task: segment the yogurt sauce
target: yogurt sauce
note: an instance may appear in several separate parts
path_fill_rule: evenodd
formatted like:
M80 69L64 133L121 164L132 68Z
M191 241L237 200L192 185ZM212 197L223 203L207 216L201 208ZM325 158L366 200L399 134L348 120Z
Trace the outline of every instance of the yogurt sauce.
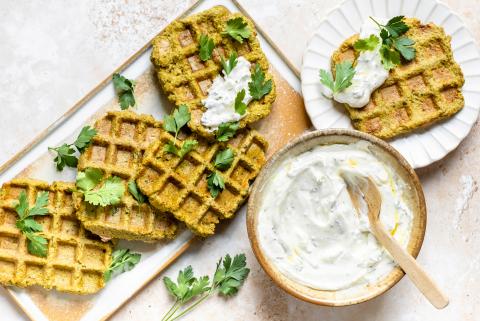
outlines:
M338 144L316 147L309 151L283 161L265 186L264 199L260 207L258 226L259 243L263 252L276 268L288 278L315 289L324 290L341 290L372 283L391 272L395 265L391 257L371 233L366 211L360 214L354 208L342 177L355 175L373 178L382 196L381 221L394 237L404 248L408 244L412 223L412 212L405 199L405 192L408 187L401 177L396 174L393 168L380 160L369 148L371 144L367 142L358 142L353 144Z
M207 98L201 101L207 110L203 114L201 120L202 125L214 131L220 124L228 122L236 122L242 118L247 114L241 115L236 113L234 105L237 94L244 88L246 94L243 103L248 104L252 99L249 91L248 84L251 80L250 68L251 64L244 57L238 57L236 65L228 76L223 70L223 77L220 75L215 78L209 90Z
M383 67L379 50L381 45L381 42L373 51L363 51L359 54L355 68L355 74L353 77L351 86L340 92L333 94L331 90L327 87L322 85L322 91L324 95L341 103L345 103L354 108L360 108L365 106L369 101L372 92L383 84L389 75L389 71ZM360 38L367 38L373 34L377 36L381 39L379 35L380 31L378 27L371 19L367 19L362 26L360 33ZM384 22L380 19L374 18L381 23Z

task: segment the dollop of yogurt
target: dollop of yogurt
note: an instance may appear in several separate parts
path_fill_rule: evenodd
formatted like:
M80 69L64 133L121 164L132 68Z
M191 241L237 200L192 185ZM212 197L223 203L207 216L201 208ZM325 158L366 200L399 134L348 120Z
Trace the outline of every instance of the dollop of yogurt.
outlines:
M368 51L363 51L359 54L355 68L355 74L352 80L352 84L344 90L334 94L329 88L322 86L322 91L325 96L332 98L338 102L347 104L351 107L360 108L368 104L372 92L383 84L389 75L389 71L385 69L382 64L380 52L381 42L374 50ZM377 36L381 39L379 35L380 31L377 25L371 19L367 19L362 26L360 33L360 38L367 38L373 34ZM376 21L383 23L381 19L375 18Z
M207 98L201 101L207 110L202 114L201 121L202 125L214 131L220 124L228 122L236 122L242 118L247 114L241 115L235 112L235 98L240 91L245 90L246 94L242 102L248 105L252 98L249 91L248 84L251 80L251 74L250 69L251 65L249 61L242 57L238 57L236 65L228 75L223 70L223 78L220 74L215 78L208 92Z
M345 177L371 177L380 191L382 198L380 219L393 236L403 247L407 246L410 235L413 215L407 199L407 185L392 167L377 157L369 142L358 142L353 144L338 144L316 147L309 151L283 160L264 188L264 198L260 206L257 230L262 251L275 267L288 278L315 289L324 290L338 290L347 289L372 283L391 272L395 265L391 257L371 233L367 214L364 208L359 214L354 207L346 187Z

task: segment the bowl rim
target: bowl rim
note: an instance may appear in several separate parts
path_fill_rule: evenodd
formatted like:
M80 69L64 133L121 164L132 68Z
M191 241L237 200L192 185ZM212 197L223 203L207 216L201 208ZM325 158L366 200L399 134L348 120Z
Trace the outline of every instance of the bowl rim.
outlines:
M298 145L304 144L308 141L321 137L328 136L344 136L367 141L381 148L388 154L392 156L405 171L411 184L415 188L414 192L418 199L418 208L419 228L415 237L417 241L409 251L413 257L417 257L423 243L425 234L427 218L425 198L420 181L415 171L403 156L394 148L386 142L372 135L355 130L333 128L335 129L326 129L309 132L291 141L278 151L268 160L253 184L251 194L248 201L246 218L247 232L250 243L253 253L265 272L273 281L276 285L289 294L301 300L318 305L335 307L352 305L364 302L374 298L386 292L402 279L404 273L398 265L385 278L392 276L391 280L383 285L378 287L373 290L355 298L339 299L328 299L310 296L290 284L304 286L284 276L270 264L260 248L256 230L256 218L258 214L255 210L256 204L261 198L258 197L259 191L267 181L271 170L280 158ZM312 289L313 291L324 292L324 291Z

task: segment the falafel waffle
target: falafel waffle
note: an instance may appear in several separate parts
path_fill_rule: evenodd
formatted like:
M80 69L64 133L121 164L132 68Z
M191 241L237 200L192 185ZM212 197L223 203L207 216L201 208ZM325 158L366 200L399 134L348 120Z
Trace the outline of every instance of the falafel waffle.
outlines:
M74 183L55 182L51 185L45 182L31 179L15 179L10 182L4 184L0 192L0 283L6 285L14 285L22 287L37 285L50 289L77 294L89 294L97 292L104 287L105 283L103 275L110 265L113 246L111 242L103 242L95 235L84 229L80 222L75 215L72 197L72 191L75 187ZM45 191L49 192L48 215L38 216L34 219L43 227L41 235L48 240L47 251L47 257L39 257L30 254L27 249L27 239L15 225L18 217L15 208L19 196L22 191L26 193L29 204L34 204L39 192Z
M141 162L145 149L154 141L158 139L163 131L160 122L155 121L153 117L148 115L139 115L130 111L116 111L109 112L95 123L97 134L92 139L91 144L80 157L77 170L83 171L87 168L94 168L101 169L104 173L104 178L114 175L120 177L125 185L125 193L119 205L106 207L92 206L84 202L80 193L75 193L75 204L77 211L77 215L87 229L103 237L132 240L151 241L175 237L178 227L178 223L171 215L161 212L148 204L138 202L129 192L127 186L128 182L135 179L137 170Z
M353 108L345 105L354 127L359 130L370 133L380 138L386 139L410 132L420 127L427 126L453 115L463 108L464 101L461 89L464 83L463 75L459 66L454 60L450 44L451 37L446 35L442 28L432 23L424 25L418 19L404 18L405 22L410 28L405 35L415 41L416 56L414 60L403 64L391 70L387 79L381 87L374 91L368 104L362 108ZM345 41L332 55L332 67L345 60L355 61L358 55L353 46L358 39L358 35L354 35Z
M174 21L159 35L153 41L153 48L151 59L156 68L159 81L169 100L177 106L184 104L188 107L192 118L188 125L192 130L207 138L214 138L214 133L200 123L204 109L202 101L207 95L214 78L221 74L222 69L221 62L221 57L227 57L234 51L254 65L258 63L264 73L267 81L273 77L269 72L269 64L263 52L257 39L254 24L244 16L238 13L232 14L224 6L216 6L198 14ZM272 90L259 100L252 100L248 105L247 113L239 122L240 129L268 115L276 96L274 82L272 79ZM251 33L249 38L240 43L229 37L221 34L225 30L226 20L241 17L248 25ZM199 39L203 33L213 39L215 46L212 58L206 61L202 61L199 56Z
M179 220L185 222L188 228L198 235L207 236L214 234L216 224L222 219L231 218L246 199L249 193L251 181L255 178L266 161L265 153L268 143L257 131L246 128L237 133L228 143L210 142L199 138L197 148L186 155L183 159L175 155L164 152L165 144L174 140L173 136L166 132L162 133L159 140L152 144L146 151L137 178L137 185L143 193L148 196L151 204L160 210L170 212ZM216 154L226 148L231 148L234 153L234 158L229 168L225 170L219 170L225 182L225 187L215 199L210 194L207 185L207 176L216 170L212 162ZM183 133L177 141L179 147L183 140L196 138L194 134L188 136Z

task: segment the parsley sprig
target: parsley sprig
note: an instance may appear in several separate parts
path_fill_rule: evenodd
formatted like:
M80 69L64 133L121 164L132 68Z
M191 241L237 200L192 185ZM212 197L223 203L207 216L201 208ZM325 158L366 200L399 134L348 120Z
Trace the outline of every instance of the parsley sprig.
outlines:
M177 137L182 127L186 125L190 121L191 117L190 113L186 105L181 105L176 109L175 109L172 115L165 115L163 122L163 128L170 133L174 134L174 142L168 142L164 147L164 152L171 153L181 158L182 158L188 153L192 150L195 149L198 144L197 140L185 140L179 150L176 145Z
M164 283L169 293L175 298L175 302L160 321L172 321L177 320L194 309L200 304L217 292L225 296L231 296L237 293L247 277L250 271L246 266L246 259L245 254L238 254L232 259L228 253L224 258L221 258L217 264L215 272L212 279L207 276L196 278L191 266L189 266L179 272L176 283L168 277L164 277Z
M416 43L411 39L403 35L409 30L409 26L403 21L404 16L396 16L389 20L385 26L381 24L371 17L370 18L380 29L380 36L382 40L382 45L380 49L380 54L382 58L382 63L385 69L389 70L401 64L401 57L408 61L414 59L416 52L413 46Z
M113 84L119 100L120 108L123 110L127 109L130 107L134 107L136 103L134 95L135 81L128 79L118 73L114 73L112 78Z
M104 280L107 282L115 275L129 271L133 269L139 262L141 258L141 254L137 253L131 253L129 249L116 249L112 254L112 261L108 269L104 273Z
M265 75L261 68L259 64L257 63L254 68L254 71L251 76L251 82L248 83L250 95L251 95L253 99L258 100L269 93L272 89L272 80L265 81Z
M348 61L341 62L343 63L336 64L335 69L335 79L333 79L331 74L327 71L323 69L320 70L320 75L321 83L332 91L332 93L337 93L349 87L352 83L351 81L355 74L355 70L352 65L352 62Z
M226 62L223 56L220 57L223 70L224 70L226 75L230 74L230 72L234 69L237 64L237 54L234 50L230 55L227 61Z
M212 197L216 198L218 195L225 187L224 179L222 175L219 171L215 170L214 172L210 173L207 177L207 186ZM234 157L234 152L229 148L224 150L217 153L214 162L214 167L220 170L224 170L228 169L233 161Z
M200 58L202 61L206 61L210 59L211 58L214 47L214 43L212 38L209 38L207 34L203 34L200 36L199 43L200 47L199 54Z
M238 122L229 122L225 123L221 123L216 132L216 137L217 141L224 142L228 141L228 140L234 136L239 127L239 126Z
M130 180L128 183L128 190L132 196L136 199L138 203L142 204L146 202L146 197L139 189L135 181L134 180Z
M110 205L116 205L120 203L121 199L125 192L125 187L121 179L116 176L110 176L100 185L104 175L101 170L94 168L88 168L83 171L79 171L77 174L76 183L77 189L84 194L84 200L92 205L104 207Z
M29 253L36 256L45 257L47 256L47 247L48 241L38 233L43 231L43 227L33 218L36 216L42 216L48 214L48 209L47 209L49 193L45 191L38 193L36 201L34 206L30 208L28 206L28 202L26 192L22 191L19 196L18 203L15 207L15 209L19 217L16 222L16 227L24 234L27 239L27 248Z
M76 155L76 150L80 153L84 152L85 148L89 146L91 142L91 140L97 133L95 129L88 126L84 126L73 144L67 144L65 143L60 146L56 147L48 147L49 150L58 153L54 159L55 164L58 171L62 171L65 166L72 167L76 167L78 163L78 159Z
M234 106L235 112L239 114L239 115L243 115L246 113L247 105L243 101L245 97L246 93L245 89L242 89L241 91L237 93L234 103Z
M251 33L250 29L248 25L243 19L242 17L236 17L238 18L234 18L227 21L225 31L222 32L222 35L227 35L231 37L240 43L244 43L243 42L244 39L248 39L250 37Z

